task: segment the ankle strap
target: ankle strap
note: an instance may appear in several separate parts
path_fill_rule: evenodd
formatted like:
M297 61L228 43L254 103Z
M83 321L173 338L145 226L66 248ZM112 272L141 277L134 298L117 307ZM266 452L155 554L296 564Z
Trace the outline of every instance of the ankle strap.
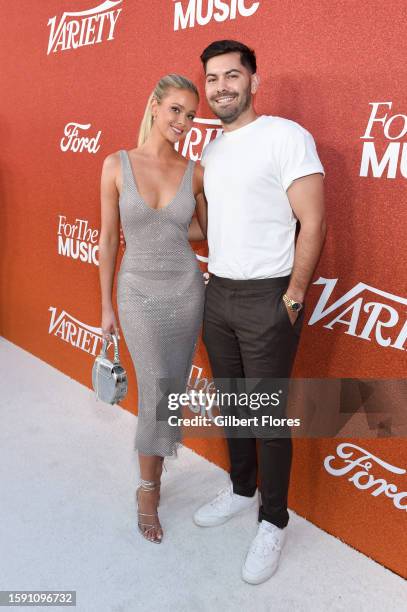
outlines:
M140 487L145 491L153 491L157 486L157 482L143 479L140 479L139 484Z

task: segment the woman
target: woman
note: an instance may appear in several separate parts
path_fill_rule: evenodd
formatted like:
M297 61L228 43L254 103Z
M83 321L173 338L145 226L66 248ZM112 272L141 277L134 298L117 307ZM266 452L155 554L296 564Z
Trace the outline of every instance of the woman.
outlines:
M174 454L181 438L180 430L157 418L156 411L159 400L168 393L185 391L203 315L204 281L189 240L203 240L206 236L206 205L203 193L203 170L192 161L188 161L174 149L174 144L184 137L192 126L199 101L199 94L194 84L184 77L172 74L160 79L149 99L140 130L138 147L129 151L122 150L105 157L101 180L101 224L99 266L102 301L102 329L104 337L118 329L112 302L112 290L119 239L120 221L127 247L118 274L117 301L120 324L137 374L139 403L139 413L135 447L139 453L140 483L137 488L138 524L140 532L149 541L161 543L163 535L157 512L163 458ZM164 390L157 393L159 380Z

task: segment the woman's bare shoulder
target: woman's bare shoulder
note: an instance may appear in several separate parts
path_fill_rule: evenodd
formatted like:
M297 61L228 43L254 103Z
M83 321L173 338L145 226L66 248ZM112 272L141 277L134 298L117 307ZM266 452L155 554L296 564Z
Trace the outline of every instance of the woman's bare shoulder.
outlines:
M112 180L116 181L120 174L120 168L121 164L120 159L120 151L115 152L111 153L106 156L103 161L102 172L102 181L104 176L108 180Z
M194 166L194 173L201 178L203 177L204 173L204 169L202 165L197 161Z
M109 168L116 167L120 162L120 152L119 150L117 151L109 154L105 157L103 161L103 165Z

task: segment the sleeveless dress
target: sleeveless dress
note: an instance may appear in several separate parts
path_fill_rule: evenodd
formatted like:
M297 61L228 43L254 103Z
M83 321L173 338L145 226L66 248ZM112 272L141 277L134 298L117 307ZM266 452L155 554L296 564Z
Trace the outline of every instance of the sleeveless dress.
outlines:
M202 322L205 285L195 254L188 241L188 229L195 207L192 181L195 162L190 160L176 195L165 208L154 210L139 195L129 156L126 150L120 150L122 177L122 188L119 202L120 218L126 244L117 279L117 303L120 326L135 368L138 387L138 422L134 448L144 455L174 456L181 441L181 429L157 415L157 406L171 393L181 393L185 391ZM167 410L166 414L176 414Z

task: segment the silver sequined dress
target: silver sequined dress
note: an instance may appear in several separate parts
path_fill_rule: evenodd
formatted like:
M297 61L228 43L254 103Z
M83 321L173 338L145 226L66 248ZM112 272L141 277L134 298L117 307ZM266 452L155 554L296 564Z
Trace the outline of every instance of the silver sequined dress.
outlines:
M204 281L195 255L188 241L188 229L195 207L192 185L194 162L189 161L177 194L165 208L154 210L141 197L138 191L128 153L121 149L122 187L119 201L120 217L126 244L117 280L117 304L120 325L136 371L138 390L138 423L134 448L146 455L170 456L176 453L176 449L181 440L181 430L157 418L157 404L161 396L157 386L158 381L172 381L164 384L166 393L184 391L189 374L203 317Z

